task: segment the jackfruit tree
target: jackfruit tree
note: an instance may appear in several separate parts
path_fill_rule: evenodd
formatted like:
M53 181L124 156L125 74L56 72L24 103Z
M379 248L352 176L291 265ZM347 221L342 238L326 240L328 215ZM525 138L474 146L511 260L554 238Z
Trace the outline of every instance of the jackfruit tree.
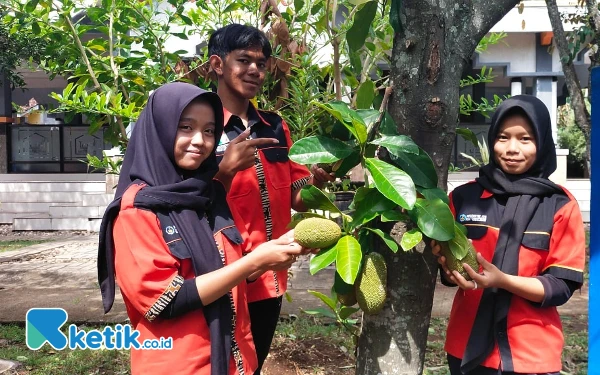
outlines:
M308 208L330 212L342 222L342 236L336 244L321 251L311 262L311 273L336 262L336 272L333 290L346 296L349 286L354 284L363 264L363 256L374 251L380 253L388 264L387 283L387 302L378 314L363 316L361 335L358 342L356 374L394 373L399 374L422 374L438 264L430 251L411 251L425 237L447 242L454 237L454 220L447 205L446 190L449 163L459 115L459 86L461 77L482 37L507 13L518 4L518 0L502 0L491 2L480 0L442 2L426 0L405 1L393 0L383 4L394 30L389 80L386 84L386 95L371 109L337 101L321 104L351 135L346 139L335 139L331 133L301 139L294 144L290 153L291 159L305 164L342 162L335 174L341 174L360 163L368 173L365 187L357 189L349 212L341 212L317 188L303 188L302 196ZM368 28L375 14L360 11L379 2L356 1L361 28ZM352 307L339 307L335 299L318 295L342 317L350 316ZM351 49L359 52L363 45L368 48L365 32L363 38L348 40ZM406 223L391 228L393 222Z

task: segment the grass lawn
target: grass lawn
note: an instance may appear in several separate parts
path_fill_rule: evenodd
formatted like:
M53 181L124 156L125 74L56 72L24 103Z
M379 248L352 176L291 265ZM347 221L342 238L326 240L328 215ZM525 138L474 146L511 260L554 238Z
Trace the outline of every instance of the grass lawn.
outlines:
M12 240L10 241L0 241L0 252L15 250L20 248L47 242L46 240Z
M310 374L333 375L347 375L354 374L354 339L348 331L334 324L323 324L323 321L312 317L302 316L295 320L286 320L279 324L270 355L264 367L263 375L306 375ZM0 359L16 360L24 365L16 372L6 374L10 375L74 375L101 374L106 375L129 374L129 355L128 351L102 350L67 350L57 351L46 345L38 351L30 351L25 344L25 330L23 326L9 325L0 325ZM580 375L587 374L588 348L587 315L580 316L566 316L562 318L566 337L563 358L563 375ZM435 318L431 320L424 375L444 375L448 374L443 346L447 318ZM102 329L102 326L88 328Z

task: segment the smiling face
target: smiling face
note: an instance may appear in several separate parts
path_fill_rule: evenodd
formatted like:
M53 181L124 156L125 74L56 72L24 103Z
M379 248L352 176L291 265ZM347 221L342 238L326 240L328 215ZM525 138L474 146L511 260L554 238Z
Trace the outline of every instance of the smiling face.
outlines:
M174 155L177 166L185 170L197 170L213 151L215 144L215 117L213 109L208 103L201 101L193 101L183 111L179 121L175 140Z
M219 95L225 91L230 95L241 98L250 99L254 98L258 93L265 79L267 59L263 53L261 48L251 48L247 49L237 49L232 51L223 59L216 55L211 56L211 65L218 77L218 83Z
M532 167L536 160L537 147L536 143L535 134L527 118L520 114L514 114L503 119L494 143L494 156L496 164L506 173L516 175L525 173Z

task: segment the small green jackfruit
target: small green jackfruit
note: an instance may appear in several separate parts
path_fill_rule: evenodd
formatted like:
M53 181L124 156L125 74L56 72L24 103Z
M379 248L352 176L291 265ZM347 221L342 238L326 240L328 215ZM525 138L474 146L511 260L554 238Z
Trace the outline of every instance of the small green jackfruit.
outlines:
M301 220L296 226L294 230L294 238L297 243L304 247L318 249L325 248L334 244L338 241L341 236L341 229L334 221L322 218L311 217Z
M448 269L452 271L456 270L468 281L472 280L471 278L464 268L462 263L467 263L472 269L478 272L479 268L479 264L477 261L476 252L472 244L457 225L455 228L455 237L449 241L440 243L441 247L440 254L446 258L446 265ZM453 255L458 251L452 252L451 247L455 249L460 248L463 252L466 248L466 254L462 259L458 259Z
M356 304L357 302L357 298L354 289L349 292L350 293L344 294L337 294L337 298L340 303L344 306L352 306Z
M365 261L356 281L355 286L356 297L360 308L369 315L379 313L384 306L386 299L387 273L387 267L384 259L382 255L378 253L372 252L365 257Z

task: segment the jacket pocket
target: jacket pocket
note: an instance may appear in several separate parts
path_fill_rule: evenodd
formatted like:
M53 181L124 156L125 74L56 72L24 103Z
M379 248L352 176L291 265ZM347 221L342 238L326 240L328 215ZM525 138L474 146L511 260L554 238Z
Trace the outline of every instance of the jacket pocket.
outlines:
M279 147L275 147L261 150L267 163L263 163L263 169L271 185L276 189L280 189L291 188L291 176L289 162L288 152L287 148Z
M523 246L531 249L549 251L550 235L545 233L528 233L526 231L521 242Z

